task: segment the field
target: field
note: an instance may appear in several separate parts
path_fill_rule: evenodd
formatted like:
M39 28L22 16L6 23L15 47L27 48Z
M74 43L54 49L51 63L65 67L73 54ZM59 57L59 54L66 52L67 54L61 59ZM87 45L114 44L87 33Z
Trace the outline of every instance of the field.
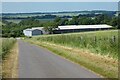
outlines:
M43 35L35 37L30 38L26 38L25 40L32 43L46 48L58 55L62 56L67 59L71 61L79 64L86 68L99 74L103 77L110 78L117 78L118 76L118 31L116 30L111 30L107 31L101 31L91 32L73 33L66 34L48 35Z
M18 19L9 19L11 20L7 20L5 21L16 23L18 23L22 20Z
M21 14L23 13L19 14L15 14L7 15L3 15L3 17L7 16L10 17L19 17L23 18L36 16L42 16L51 14L51 15L64 16L76 16L80 14L85 14L81 12L77 13L48 13L38 14L34 13L30 14Z
M6 19L6 21L15 23L19 23L21 21L25 19ZM55 19L36 19L42 22L53 21ZM1 24L1 23L0 22L0 24Z
M112 30L114 31L106 31L98 32L100 31L93 33L95 32L91 33L93 32L84 33L68 34L58 35L48 36L44 36L36 37L37 40L49 42L56 44L61 44L61 45L73 47L78 48L89 49L91 52L102 55L107 55L105 56L111 57L117 59L118 59L118 31L116 30Z

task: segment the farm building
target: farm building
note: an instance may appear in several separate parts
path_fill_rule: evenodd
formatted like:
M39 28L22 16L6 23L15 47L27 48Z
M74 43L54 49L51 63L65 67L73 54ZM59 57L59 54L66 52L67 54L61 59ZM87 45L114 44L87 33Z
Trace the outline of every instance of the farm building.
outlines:
M62 26L58 26L58 28L57 28L52 32L55 34L68 33L74 32L78 32L91 31L104 30L112 29L112 26L106 25L107 24L103 24L101 25L72 25Z
M41 35L46 33L43 28L44 27L38 27L34 28L28 29L23 30L24 35L27 36L34 36Z

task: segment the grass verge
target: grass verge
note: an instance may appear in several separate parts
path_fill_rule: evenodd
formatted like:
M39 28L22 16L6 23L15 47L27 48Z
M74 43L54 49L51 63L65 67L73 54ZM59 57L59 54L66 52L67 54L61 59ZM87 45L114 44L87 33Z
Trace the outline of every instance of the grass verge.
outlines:
M58 44L54 44L49 42L33 40L34 39L28 39L30 40L25 40L27 41L40 46L44 47L58 55L62 56L67 59L79 64L79 65L83 65L82 66L87 68L94 72L99 74L107 78L118 78L118 60L111 58L110 58L106 56L100 56L102 55L92 53L87 50L76 48L69 47L67 46L63 46Z
M18 43L16 42L9 52L9 54L8 52L6 56L5 54L4 60L1 62L3 62L2 65L2 77L5 78L18 78Z

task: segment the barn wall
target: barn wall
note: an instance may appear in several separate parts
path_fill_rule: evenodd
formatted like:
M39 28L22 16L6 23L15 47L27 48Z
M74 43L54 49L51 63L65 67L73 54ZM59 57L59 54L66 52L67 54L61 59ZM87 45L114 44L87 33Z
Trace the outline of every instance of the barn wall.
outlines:
M91 29L87 28L89 29L73 29L61 30L54 30L53 33L55 34L68 33L79 32L92 31L104 30L108 30L110 28L101 28L97 29L95 28Z
M23 32L25 36L32 36L32 32L29 30L24 30Z
M33 30L32 32L32 36L40 35L44 33L40 30Z

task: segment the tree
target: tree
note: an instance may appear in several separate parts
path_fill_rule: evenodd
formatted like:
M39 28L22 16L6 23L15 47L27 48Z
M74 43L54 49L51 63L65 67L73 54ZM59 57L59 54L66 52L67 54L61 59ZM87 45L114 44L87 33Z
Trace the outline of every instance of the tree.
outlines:
M115 17L111 19L113 20L110 21L110 25L114 27L118 28L118 19L119 18Z
M71 20L67 23L70 25L78 25L78 20L79 22L78 17L79 16L74 16L73 15L72 20Z
M58 24L59 24L59 26L63 25L67 25L68 23L68 19L66 18L62 19L61 19Z
M23 26L27 26L25 25L32 27L39 27L43 26L43 22L42 24L39 20L33 19L32 18L30 19L22 20L19 24Z
M44 27L45 31L46 31L50 34L52 34L54 29L56 28L56 26L55 22L46 22L48 23L44 24Z
M79 18L79 20L78 24L81 25L88 25L95 24L94 20L90 19L92 18L85 17L81 17L83 18Z

